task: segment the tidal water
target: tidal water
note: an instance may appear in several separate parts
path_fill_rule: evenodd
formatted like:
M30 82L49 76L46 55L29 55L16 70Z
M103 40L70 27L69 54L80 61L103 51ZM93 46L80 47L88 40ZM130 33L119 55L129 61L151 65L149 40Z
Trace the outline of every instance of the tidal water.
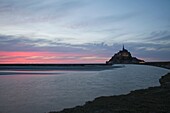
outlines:
M170 71L167 69L159 68L159 67L136 65L126 65L122 68L115 68L97 71L83 71L79 70L75 71L74 70L68 71L65 70L61 71L31 71L32 70L27 71L1 70L0 73L0 113L43 113L51 111L56 111L72 107L79 105L83 105L87 101L93 100L95 98L101 96L124 94L128 93L132 90L144 88L151 86L159 85L158 79L163 75Z

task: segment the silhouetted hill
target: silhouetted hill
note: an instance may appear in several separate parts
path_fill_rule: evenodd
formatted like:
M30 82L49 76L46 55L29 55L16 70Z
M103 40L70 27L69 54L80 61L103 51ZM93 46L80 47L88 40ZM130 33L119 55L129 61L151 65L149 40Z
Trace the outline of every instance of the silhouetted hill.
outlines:
M135 57L132 57L131 53L126 49L125 49L123 45L123 49L118 52L119 53L114 54L114 56L112 56L112 58L108 61L106 61L106 64L136 64L143 63L146 61L142 60L141 60Z

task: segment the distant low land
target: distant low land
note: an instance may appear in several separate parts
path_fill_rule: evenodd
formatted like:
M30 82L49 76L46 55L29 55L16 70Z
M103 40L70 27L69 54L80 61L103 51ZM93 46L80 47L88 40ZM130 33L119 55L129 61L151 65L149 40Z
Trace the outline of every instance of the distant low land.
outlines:
M87 64L83 63L85 64L81 63L83 64L0 64L0 70L2 67L11 66L23 66L21 67L26 66L108 66L113 64L99 63L85 63ZM127 63L130 64L135 64L144 65L148 65L160 67L170 69L170 61L166 61L162 62L158 61L156 62L151 62L137 63ZM122 63L114 63L117 64L124 64Z
M170 61L166 61L168 62L145 62L144 65L150 65L164 68L170 69Z
M73 108L64 109L63 111L56 112L52 111L48 113L169 113L170 109L170 73L167 74L159 79L159 81L161 85L160 86L150 87L148 89L144 89L132 91L129 94L116 96L99 97L92 101L86 102L86 104L82 106L78 106Z
M120 68L123 66L115 66L117 65L113 66L104 64L0 64L0 70L14 70L18 71L16 70L21 71L19 70L27 71L31 70L32 71L41 71L56 70L71 71L69 70L85 71L99 71L106 70L114 68Z

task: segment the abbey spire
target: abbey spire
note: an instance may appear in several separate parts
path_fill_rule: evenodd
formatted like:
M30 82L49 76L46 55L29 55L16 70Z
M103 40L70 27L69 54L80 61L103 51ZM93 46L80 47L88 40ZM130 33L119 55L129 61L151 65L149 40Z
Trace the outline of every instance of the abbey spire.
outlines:
M124 45L123 43L123 50L122 48L123 52L125 50Z

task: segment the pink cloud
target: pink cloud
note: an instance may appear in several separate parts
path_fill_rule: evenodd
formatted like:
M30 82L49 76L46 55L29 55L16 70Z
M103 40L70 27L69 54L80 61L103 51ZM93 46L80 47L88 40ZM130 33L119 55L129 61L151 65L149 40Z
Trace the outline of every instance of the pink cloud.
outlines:
M20 52L16 51L14 52L0 51L0 62L1 64L8 63L103 63L108 59L104 57L99 57L95 55L91 54L78 54L70 53L48 52Z

